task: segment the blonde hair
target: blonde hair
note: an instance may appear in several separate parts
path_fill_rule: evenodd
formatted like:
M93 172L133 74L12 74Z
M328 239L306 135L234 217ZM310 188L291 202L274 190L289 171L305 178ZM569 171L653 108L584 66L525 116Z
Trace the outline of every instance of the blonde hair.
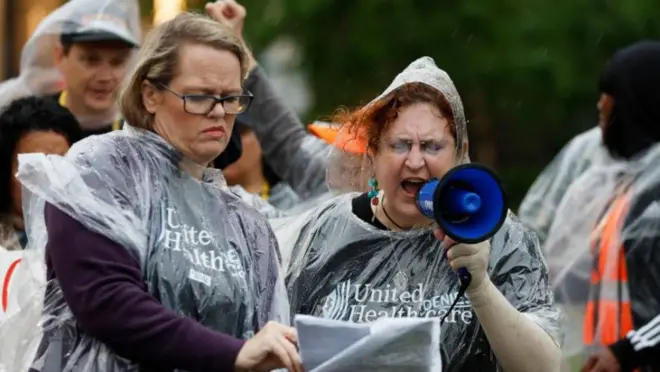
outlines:
M180 48L187 44L201 44L220 50L226 50L236 55L240 62L242 78L247 75L247 56L242 44L231 29L203 15L191 13L181 13L174 18L155 27L148 33L138 55L135 68L122 92L120 100L120 106L123 117L132 126L150 130L153 123L153 116L145 109L142 97L142 84L146 80L168 85L174 77L177 72Z

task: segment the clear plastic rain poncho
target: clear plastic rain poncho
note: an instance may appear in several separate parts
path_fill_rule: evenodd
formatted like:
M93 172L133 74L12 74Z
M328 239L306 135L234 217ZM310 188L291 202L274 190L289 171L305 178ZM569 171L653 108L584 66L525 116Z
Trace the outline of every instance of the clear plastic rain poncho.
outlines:
M63 32L86 31L108 32L118 36L132 43L139 44L142 32L139 5L137 0L71 0L54 11L41 21L38 26L22 49L20 61L20 71L19 76L0 83L0 108L15 99L30 95L46 95L58 93L64 88L64 79L55 64L55 49L60 43L60 37ZM91 117L77 118L82 123L107 123L117 119L118 111L106 113Z
M558 208L543 251L547 258L557 302L566 312L566 342L563 352L567 361L577 361L599 349L627 337L628 333L645 325L660 313L660 286L658 246L660 242L660 174L657 169L660 158L660 108L657 103L660 92L660 41L642 41L617 51L607 65L601 78L601 91L613 98L613 106L604 131L603 140L608 151L616 159L605 165L593 166L570 187ZM654 342L648 335L639 339L643 346L653 346Z
M603 145L602 132L599 127L595 127L573 138L550 163L537 178L528 191L519 208L519 217L527 225L537 232L541 245L545 242L550 228L554 220L556 209L571 184L592 165L607 164L612 159Z
M126 125L123 130L89 138L75 144L65 157L30 154L20 156L18 177L28 193L25 207L30 241L28 248L42 252L40 260L32 261L30 265L44 265L43 254L47 238L44 222L44 201L54 205L93 231L105 236L129 250L141 265L142 274L150 293L165 307L197 321L207 327L240 338L251 338L269 319L289 323L289 307L279 264L277 240L266 219L230 192L220 171L206 169L203 183L180 171L182 156L158 135ZM30 365L37 371L70 371L73 365L77 371L120 372L136 370L136 364L115 354L102 342L86 334L67 305L56 279L49 282L44 296L36 292L29 305L43 304L43 317L32 319L36 311L26 311L13 317L0 327L1 334L20 344L7 345L7 340L0 338L0 349L14 348L0 359L0 365L7 371L21 371ZM40 343L39 351L34 354L34 345Z
M449 312L441 332L441 349L444 371L501 371L469 302L463 298L450 312L450 307L461 287L457 275L449 265L440 242L435 238L431 229L396 232L381 230L358 218L352 211L352 202L359 194L351 193L338 196L299 216L298 221L287 221L288 237L276 231L283 250L292 247L287 279L292 312L355 322L369 322L381 317L442 317ZM489 268L491 280L515 307L545 330L559 343L559 312L552 306L553 299L548 280L548 272L540 251L536 235L525 227L513 214L509 215L504 225L491 241L492 249ZM467 143L466 122L460 97L449 76L437 67L431 58L425 57L415 61L401 73L377 100L385 98L392 92L406 83L421 82L437 89L445 95L454 113L458 144ZM336 145L329 158L329 176L341 176L340 170L345 169L344 156L354 158L355 154L346 154ZM395 366L411 357L390 351L380 357L379 363ZM470 160L458 156L463 153L459 145L457 163L464 163ZM403 369L423 370L423 366L406 365ZM370 167L363 167L368 179L374 172ZM365 368L376 361L364 360Z
M592 167L571 186L559 207L544 250L551 273L557 304L565 313L565 332L564 357L567 363L577 363L596 349L624 337L625 323L636 328L643 326L660 313L660 277L657 269L660 265L660 259L656 251L660 242L660 176L657 165L660 160L660 147L656 146L637 160L615 162L607 166ZM601 314L591 322L588 308L592 306ZM612 309L617 316L611 317Z

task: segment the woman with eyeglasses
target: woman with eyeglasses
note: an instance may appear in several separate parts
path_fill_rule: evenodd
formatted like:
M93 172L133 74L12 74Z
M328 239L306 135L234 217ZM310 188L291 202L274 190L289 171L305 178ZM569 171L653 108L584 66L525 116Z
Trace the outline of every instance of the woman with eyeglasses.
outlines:
M43 335L36 356L24 355L3 368L22 371L27 361L31 371L268 371L279 368L301 371L294 329L276 321L287 322L289 305L280 271L278 244L267 220L229 191L221 173L207 166L227 147L236 116L248 107L252 96L242 88L248 66L245 51L229 29L206 17L183 13L151 30L141 50L138 62L120 102L127 124L123 130L78 141L65 157L22 156L17 177L36 199L30 204L38 207L27 212L33 227L30 238L36 248L45 248L48 284L44 300ZM12 329L25 334L27 343L36 329ZM45 222L45 231L38 228Z

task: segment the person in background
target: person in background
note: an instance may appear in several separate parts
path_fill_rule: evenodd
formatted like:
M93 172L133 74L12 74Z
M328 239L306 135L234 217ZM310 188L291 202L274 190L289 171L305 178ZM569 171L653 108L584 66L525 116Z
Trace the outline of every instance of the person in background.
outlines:
M9 250L18 250L24 248L27 243L27 235L25 235L22 206L22 188L15 176L18 168L18 154L25 153L39 153L63 155L67 152L71 145L82 137L82 132L75 117L67 110L48 98L26 97L11 102L0 114L0 179L4 179L0 192L0 245Z
M658 158L653 151L649 157L653 159L642 162L641 173L632 180L622 180L610 207L601 221L605 223L623 220L623 225L602 231L602 235L595 244L599 249L595 255L594 264L601 282L592 284L600 289L599 293L592 293L590 298L593 308L588 306L585 321L585 340L598 344L602 341L606 345L588 359L583 368L584 372L631 372L638 368L651 371L660 370L660 328L657 323L660 312L660 259L657 251L660 241L660 236L657 232L660 225L660 215L655 212L660 202L660 176L657 171ZM611 156L620 161L626 162L636 159L660 142L660 41L643 41L624 48L616 53L605 70L601 80L602 95L599 105L604 125L603 141ZM606 282L613 271L618 271L616 278L625 285L613 299ZM589 340L589 326L593 327L594 339ZM616 304L617 312L611 304Z
M228 145L235 118L249 106L252 96L242 88L248 64L245 52L231 30L206 17L185 12L151 30L138 57L137 65L122 95L120 108L127 122L122 130L86 138L74 145L65 157L24 156L17 175L25 187L46 200L45 209L33 209L30 221L43 217L48 234L33 245L45 250L48 284L44 305L43 336L34 329L22 329L26 338L38 334L42 341L29 371L56 371L69 370L115 372L139 370L162 371L268 371L279 368L301 372L295 330L281 323L289 321L288 302L279 268L278 244L266 219L227 190L219 171L208 166ZM8 370L25 370L9 365Z
M251 128L241 122L241 117L239 116L235 124L234 131L239 133L241 139L242 155L237 161L229 165L223 169L223 174L229 186L241 185L247 192L257 195L262 199L281 211L285 211L299 204L301 200L295 192L295 191L279 178L268 164L267 160L263 156L262 150L258 140Z
M660 313L660 256L656 253L660 240L660 215L657 210L660 199L660 175L657 170L660 144L660 42L642 41L618 50L605 67L600 80L603 143L613 161L609 164L591 168L570 186L557 210L555 222L550 230L544 251L552 276L557 302L566 309L575 309L575 317L567 317L567 340L576 347L563 350L566 357L587 357L581 369L585 372L660 371L660 359L657 352L658 338L654 336L658 330L656 318Z
M60 36L60 42L55 49L55 63L64 80L65 90L52 96L59 104L69 109L78 119L86 135L100 134L121 128L121 121L116 102L120 86L125 77L133 53L139 46L139 40L129 32L128 19L129 15L124 13L125 9L110 2L101 15L86 12L82 9L71 14L74 19L63 21ZM93 21L109 24L113 27L94 27Z

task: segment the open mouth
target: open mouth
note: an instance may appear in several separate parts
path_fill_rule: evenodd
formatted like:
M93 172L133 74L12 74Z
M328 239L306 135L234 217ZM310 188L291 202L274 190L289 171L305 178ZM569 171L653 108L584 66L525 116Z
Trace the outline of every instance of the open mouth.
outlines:
M427 181L427 180L420 178L406 178L401 182L401 186L403 190L408 196L415 197L421 188Z

